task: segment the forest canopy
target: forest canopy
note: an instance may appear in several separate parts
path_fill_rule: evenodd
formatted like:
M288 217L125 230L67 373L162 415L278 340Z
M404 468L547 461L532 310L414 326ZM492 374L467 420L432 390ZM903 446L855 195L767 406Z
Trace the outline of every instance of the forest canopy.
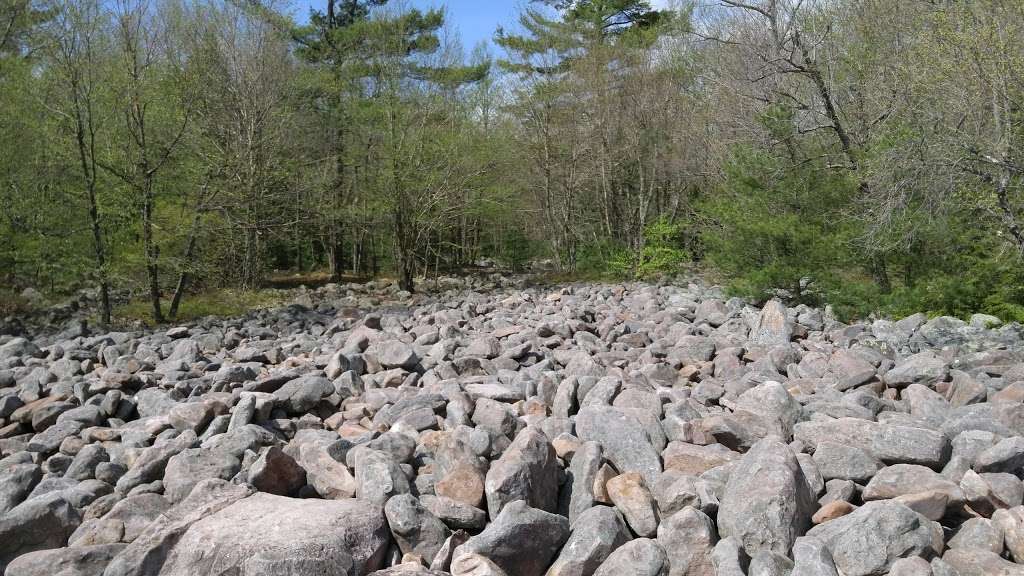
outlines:
M275 271L321 271L333 279L390 275L411 292L419 278L453 272L487 261L511 270L538 267L574 277L652 278L694 268L726 282L735 293L758 301L778 295L794 303L831 303L843 315L985 312L1024 322L1024 156L1024 0L929 1L851 0L695 0L657 9L642 0L534 0L494 34L494 46L462 47L449 31L444 9L420 10L398 0L321 0L301 19L276 0L0 0L0 283L14 295L26 286L53 294L92 289L105 324L122 294L147 302L155 322L176 318L183 300L208 289L261 287Z

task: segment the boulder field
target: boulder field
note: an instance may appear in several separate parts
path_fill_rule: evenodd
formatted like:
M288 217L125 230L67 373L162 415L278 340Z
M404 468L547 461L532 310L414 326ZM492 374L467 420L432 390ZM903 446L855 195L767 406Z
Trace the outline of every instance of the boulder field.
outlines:
M946 317L841 323L826 310L769 301L759 308L699 284L584 284L530 288L521 278L448 279L424 294L407 294L386 283L332 285L304 292L295 304L231 319L210 318L168 329L101 333L82 328L28 337L0 336L0 572L10 576L322 575L327 576L927 576L1024 575L1024 329L980 314L967 321Z

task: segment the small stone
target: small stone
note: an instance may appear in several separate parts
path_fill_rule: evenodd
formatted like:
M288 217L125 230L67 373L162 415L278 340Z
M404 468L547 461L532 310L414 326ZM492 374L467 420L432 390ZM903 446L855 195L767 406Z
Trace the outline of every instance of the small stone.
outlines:
M841 500L836 500L822 506L812 517L812 521L815 525L824 523L846 515L854 511L857 508L848 502Z

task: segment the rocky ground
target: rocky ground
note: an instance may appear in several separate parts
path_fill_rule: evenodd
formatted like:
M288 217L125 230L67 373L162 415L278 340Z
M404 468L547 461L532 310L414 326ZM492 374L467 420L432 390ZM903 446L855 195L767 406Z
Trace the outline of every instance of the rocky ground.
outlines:
M529 576L1009 575L1024 574L1024 343L1020 326L989 327L996 319L913 318L845 325L819 310L770 302L761 310L694 285L578 285L552 289L524 288L515 281L451 281L430 295L411 297L385 285L331 286L303 295L303 305L151 332L91 334L78 323L60 335L0 338L0 570L9 575L388 575Z

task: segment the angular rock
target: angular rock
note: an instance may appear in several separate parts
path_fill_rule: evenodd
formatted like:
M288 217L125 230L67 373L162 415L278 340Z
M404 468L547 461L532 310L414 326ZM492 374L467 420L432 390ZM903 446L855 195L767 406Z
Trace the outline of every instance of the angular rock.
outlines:
M641 474L648 485L653 485L662 471L660 458L641 422L620 409L608 406L589 406L580 410L576 418L576 431L579 438L584 441L594 441L601 445L604 452L604 457L611 461L620 472L637 472Z
M656 504L642 477L639 473L633 472L619 475L609 480L605 487L612 502L621 513L635 534L641 537L650 537L656 535L659 525L659 519Z
M480 534L475 536L455 550L453 564L460 561L460 555L477 554L491 561L508 574L520 576L542 576L559 550L568 539L570 533L568 520L562 516L529 507L526 503L520 500L506 504L496 519Z
M132 489L140 485L162 478L167 465L171 458L194 445L197 440L196 434L189 430L172 439L161 444L145 449L138 457L129 469L117 482L116 488L119 493L126 494Z
M623 520L614 509L604 506L598 506L587 510L580 515L574 525L569 539L562 548L558 556L545 574L549 576L591 576L614 551L630 540L631 536Z
M302 500L262 493L257 493L233 503L191 524L169 551L159 573L163 576L190 576L196 574L272 574L284 576L304 576L310 574L364 574L380 568L390 538L384 516L379 506L356 500Z
M529 427L520 432L498 460L492 464L486 476L485 483L488 511L491 518L495 518L507 503L518 500L523 500L532 507L551 512L556 511L560 469L553 446L544 433L537 428Z
M0 570L4 570L17 556L39 550L58 548L66 545L68 539L81 522L81 515L61 492L52 492L26 501L15 507L0 518Z
M736 465L730 474L718 513L719 531L723 537L735 537L749 555L763 549L787 556L796 539L806 531L816 507L815 498L811 492L798 461L789 446L772 439L766 439L757 443Z
M639 538L626 543L611 553L608 557L593 574L593 576L616 576L628 574L632 576L668 576L669 561L667 555L661 546L656 540Z
M184 450L169 459L164 473L163 482L167 497L173 503L180 502L185 499L195 486L203 480L212 479L230 480L241 468L241 462L232 454L214 450L207 450L194 448Z
M390 529L401 551L406 554L415 554L423 558L433 558L439 551L451 533L443 522L423 506L417 498L409 494L400 494L390 498L384 508Z
M830 553L836 567L843 575L854 576L884 575L896 560L903 557L920 556L926 559L939 554L944 546L942 530L938 523L930 521L906 506L891 500L884 500L867 503L852 513L814 527L807 533L808 537L821 541Z
M568 516L570 524L574 524L577 518L595 505L594 484L603 459L601 447L597 442L584 442L576 452L569 465L568 471L569 481L569 491Z
M826 480L838 479L849 480L863 483L872 478L882 467L882 463L866 452L857 447L828 441L823 441L817 445L813 455L813 461L821 475Z
M287 496L296 492L306 484L306 471L290 456L276 446L270 446L249 469L248 480L258 491L283 496Z
M25 500L43 477L41 468L37 464L27 463L23 464L13 464L0 470L0 517Z
M692 507L686 507L663 521L658 528L657 535L658 542L666 552L669 560L669 576L696 576L714 573L713 551L718 540L718 534L713 522L707 515Z
M407 478L397 463L388 454L368 448L359 448L354 453L354 463L356 491L356 497L381 506L392 496L410 492L410 486Z
M118 543L84 546L35 551L18 557L7 566L5 576L101 576L108 563L127 545Z

